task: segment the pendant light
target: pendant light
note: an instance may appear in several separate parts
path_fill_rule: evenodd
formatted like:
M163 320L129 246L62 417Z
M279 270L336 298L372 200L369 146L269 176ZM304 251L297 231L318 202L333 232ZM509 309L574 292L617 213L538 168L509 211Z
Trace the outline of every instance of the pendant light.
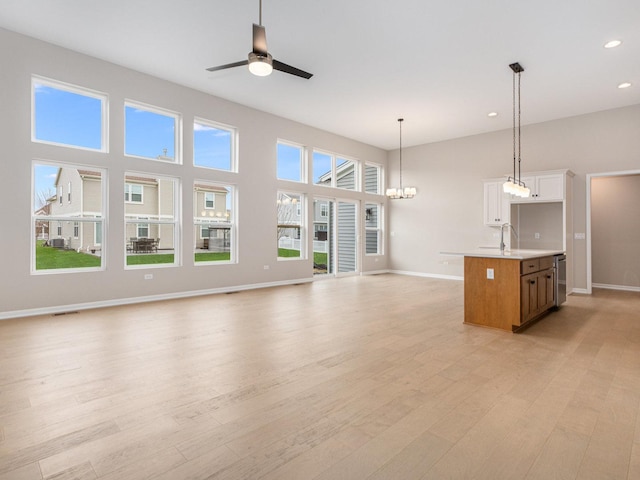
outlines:
M503 192L525 198L530 196L530 190L522 180L520 176L521 154L521 115L520 92L520 80L521 74L525 69L517 62L509 65L513 73L513 166L513 177L509 176L507 180L503 185ZM516 100L516 77L517 79L517 103ZM516 158L517 160L517 177L516 174ZM517 112L517 128L516 125L516 110Z
M417 192L415 187L403 187L402 180L402 122L404 121L403 117L398 119L399 125L399 188L386 188L386 196L391 199L409 199L414 197Z

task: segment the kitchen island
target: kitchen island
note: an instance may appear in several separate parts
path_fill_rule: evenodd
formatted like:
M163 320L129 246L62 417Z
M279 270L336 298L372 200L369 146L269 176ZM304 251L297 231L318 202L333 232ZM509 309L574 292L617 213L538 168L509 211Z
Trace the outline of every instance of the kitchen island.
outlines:
M464 323L500 329L512 332L516 331L542 316L555 305L554 289L555 282L554 256L565 252L552 250L506 250L482 248L463 252L441 252L445 255L464 256Z

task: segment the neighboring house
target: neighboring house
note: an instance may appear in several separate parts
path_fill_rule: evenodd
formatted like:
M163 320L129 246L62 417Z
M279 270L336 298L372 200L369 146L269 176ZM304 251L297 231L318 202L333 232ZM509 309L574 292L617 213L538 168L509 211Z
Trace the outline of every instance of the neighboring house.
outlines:
M153 220L174 219L175 213L173 181L144 176L129 176L125 178L124 198L126 226L125 237L127 243L133 239L150 238L159 240L158 249L174 249L174 228L172 224L156 224ZM48 205L47 215L54 217L100 218L102 210L102 182L101 173L89 170L69 168L59 168L55 182L56 194ZM81 250L100 249L102 242L101 223L64 221L51 219L48 223L49 240L61 239L66 248ZM202 211L217 218L226 214L226 190L217 187L205 186L215 196L214 203L221 206L212 209L211 203L203 198L201 203ZM196 188L197 193L203 189Z
M93 171L68 168L59 168L55 182L56 195L49 204L48 216L57 217L99 218L102 212L101 173ZM61 239L65 247L77 250L93 248L100 248L102 240L101 223L52 220L49 223L49 240Z
M300 240L300 229L302 222L302 218L301 205L297 197L293 197L285 193L280 193L278 199L277 205L278 225L278 240L285 238Z
M195 236L195 248L222 251L229 251L230 245L230 213L227 209L227 196L229 192L226 188L207 184L196 184L194 187L194 213L196 229Z
M157 249L174 249L174 224L160 224L148 222L148 220L173 220L175 216L174 193L174 185L172 180L143 176L130 176L125 176L125 218L126 222L125 236L127 241L143 238L149 238L158 240Z

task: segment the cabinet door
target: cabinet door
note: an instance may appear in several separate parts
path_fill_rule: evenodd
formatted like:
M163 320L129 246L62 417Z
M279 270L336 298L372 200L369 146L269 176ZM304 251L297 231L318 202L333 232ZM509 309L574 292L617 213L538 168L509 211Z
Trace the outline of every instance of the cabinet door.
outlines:
M508 195L504 194L502 184L504 182L484 182L484 225L495 226L509 222L510 210L510 205Z
M539 291L538 272L521 276L521 324L526 322L536 316L538 312L538 301Z
M545 270L538 273L538 311L541 312L545 311L554 306L554 284L555 276L553 268Z
M536 177L536 199L546 201L553 200L562 201L564 197L564 179L562 174L555 174L551 175L542 175Z

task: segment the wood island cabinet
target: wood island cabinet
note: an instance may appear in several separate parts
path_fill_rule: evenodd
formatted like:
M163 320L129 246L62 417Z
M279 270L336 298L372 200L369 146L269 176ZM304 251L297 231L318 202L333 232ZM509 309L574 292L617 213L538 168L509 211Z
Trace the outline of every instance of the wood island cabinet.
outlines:
M553 307L555 302L554 295L554 289L555 273L552 264L552 257L546 257L551 259L551 266L533 273L523 274L520 281L521 285L521 312L520 325L521 325L533 319Z
M464 323L485 326L510 331L514 331L541 316L555 305L554 291L555 271L553 267L553 256L546 256L522 260L508 257L479 257L465 256L464 264L465 274L465 316Z

